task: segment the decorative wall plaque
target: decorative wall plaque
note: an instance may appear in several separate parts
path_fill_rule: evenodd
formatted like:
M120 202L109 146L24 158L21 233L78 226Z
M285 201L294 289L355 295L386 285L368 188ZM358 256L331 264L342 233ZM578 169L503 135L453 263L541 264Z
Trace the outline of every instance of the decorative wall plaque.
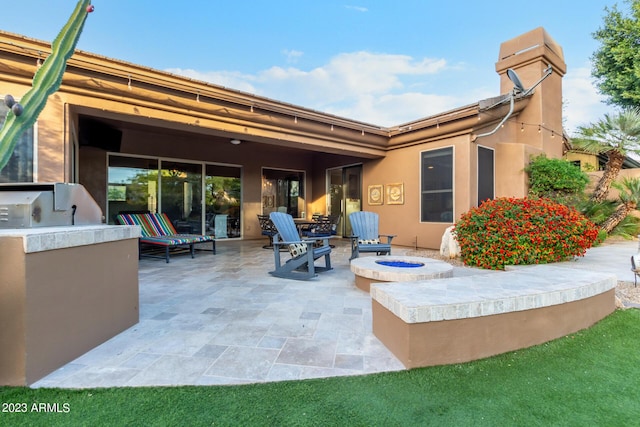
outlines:
M395 183L391 184L386 184L386 192L387 204L391 205L396 204L404 204L404 188L403 183Z
M369 185L368 188L368 205L383 205L383 185Z

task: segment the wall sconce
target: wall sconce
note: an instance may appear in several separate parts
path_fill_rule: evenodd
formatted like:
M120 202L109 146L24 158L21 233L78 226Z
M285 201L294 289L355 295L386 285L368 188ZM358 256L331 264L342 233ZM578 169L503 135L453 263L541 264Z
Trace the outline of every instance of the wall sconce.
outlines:
M236 145L237 145L241 144L242 141L238 139L231 139L230 142L231 144Z

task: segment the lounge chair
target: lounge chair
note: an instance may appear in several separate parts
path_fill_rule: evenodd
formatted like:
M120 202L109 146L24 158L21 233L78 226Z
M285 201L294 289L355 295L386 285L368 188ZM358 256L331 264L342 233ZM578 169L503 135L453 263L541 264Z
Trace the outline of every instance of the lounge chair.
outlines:
M170 250L176 248L185 247L189 249L192 258L194 258L195 244L207 242L212 242L212 251L214 255L216 253L215 240L213 236L206 235L186 234L182 234L178 233L165 213L121 213L116 216L116 221L122 225L135 225L140 226L141 230L139 257L143 256L164 258L168 264L170 261ZM142 247L145 245L158 246L164 249L164 253L161 257L147 253L143 254Z
M302 280L307 280L317 276L316 271L326 271L332 269L330 260L331 248L328 243L330 236L318 238L301 238L291 215L279 212L273 212L269 216L277 231L273 238L275 270L270 272L273 276L291 279ZM280 248L287 247L290 254L290 259L283 263L281 257ZM325 259L325 267L315 266L315 260L322 257Z
M351 240L352 252L350 260L358 258L359 254L367 252L374 253L378 255L391 254L391 242L395 235L380 235L378 231L379 217L377 213L365 211L354 212L349 215L352 231ZM386 237L386 242L381 242L381 237Z

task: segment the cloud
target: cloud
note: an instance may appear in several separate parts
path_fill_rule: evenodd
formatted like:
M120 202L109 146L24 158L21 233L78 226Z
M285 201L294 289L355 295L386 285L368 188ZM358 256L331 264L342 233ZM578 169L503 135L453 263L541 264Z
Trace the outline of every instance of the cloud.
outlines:
M377 125L391 127L421 118L437 114L451 109L459 105L457 97L413 92L407 92L396 94L387 94L379 96L369 95L358 96L351 102L330 106L326 111L332 114L345 117L356 117L362 121Z
M298 59L303 56L304 53L300 51L284 49L283 51L282 49L282 54L285 56L288 63L293 63L297 62Z
M580 125L588 125L604 117L604 113L610 113L614 112L614 107L605 103L605 97L599 94L594 84L589 67L581 67L567 73L563 79L564 125L567 132L571 136Z
M295 68L272 67L259 73L256 77L262 91L281 94L293 102L308 100L314 105L329 104L355 97L373 94L386 94L405 87L402 76L421 76L438 73L445 68L447 62L442 59L425 59L417 61L406 55L375 54L366 52L343 53L333 57L329 63L308 71Z
M440 73L447 67L446 60L426 58L418 60L406 55L378 54L366 52L342 53L334 57L325 65L309 70L294 68L273 67L257 74L254 82L262 95L353 119L384 126L389 126L421 117L425 111L436 113L435 106L448 105L443 100L448 98L414 93L411 81ZM418 103L418 98L431 107L426 108Z
M394 126L453 109L495 95L493 91L481 87L470 90L457 91L454 83L443 83L447 76L444 72L454 70L464 73L460 65L451 66L443 58L415 58L405 55L360 51L336 55L321 66L307 70L292 66L288 67L275 66L252 75L225 71L200 72L195 70L173 69L167 71L204 81L340 116L381 126Z
M354 10L360 12L368 12L368 8L359 6L349 5L347 5L343 6L347 9Z

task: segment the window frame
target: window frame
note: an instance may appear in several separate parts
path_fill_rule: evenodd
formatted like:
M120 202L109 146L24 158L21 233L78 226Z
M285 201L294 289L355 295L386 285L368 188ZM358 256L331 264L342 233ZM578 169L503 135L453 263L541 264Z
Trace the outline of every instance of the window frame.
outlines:
M453 223L454 221L456 208L455 207L455 146L451 145L420 151L419 161L420 179L419 191L420 209L420 223L427 223L431 224L438 223ZM426 190L423 188L424 182L424 176L425 172L423 166L426 153L433 153L439 151L449 151L449 153L445 154L451 157L451 189ZM435 221L425 219L425 207L423 197L426 194L441 194L445 192L450 192L451 202L451 221L445 221L441 220Z
M495 148L484 146L478 145L477 154L477 188L476 194L477 200L476 205L480 205L482 201L487 200L485 197L481 199L480 190L481 169L480 166L480 149L483 149L492 152L492 171L491 169L492 177L492 195L490 199L493 200L495 197L495 163Z

